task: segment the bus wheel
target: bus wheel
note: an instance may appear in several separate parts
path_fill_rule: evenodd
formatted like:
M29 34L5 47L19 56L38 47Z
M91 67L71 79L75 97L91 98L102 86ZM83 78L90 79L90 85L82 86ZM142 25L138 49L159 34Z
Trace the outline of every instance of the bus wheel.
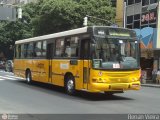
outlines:
M75 81L73 76L68 76L66 80L65 85L66 92L70 95L74 95L75 93Z
M105 92L104 91L105 95L109 96L113 96L115 94L112 92Z
M27 71L26 75L26 79L27 83L31 83L32 82L31 73L30 71Z

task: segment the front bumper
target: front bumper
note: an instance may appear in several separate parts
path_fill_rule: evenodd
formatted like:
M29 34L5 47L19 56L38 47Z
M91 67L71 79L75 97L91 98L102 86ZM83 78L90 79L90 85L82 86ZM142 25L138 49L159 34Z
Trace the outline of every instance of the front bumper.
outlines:
M110 92L119 91L134 90L139 90L141 88L140 83L141 82L134 82L132 83L110 83L112 84L104 83L93 83L88 86L88 91L93 92Z

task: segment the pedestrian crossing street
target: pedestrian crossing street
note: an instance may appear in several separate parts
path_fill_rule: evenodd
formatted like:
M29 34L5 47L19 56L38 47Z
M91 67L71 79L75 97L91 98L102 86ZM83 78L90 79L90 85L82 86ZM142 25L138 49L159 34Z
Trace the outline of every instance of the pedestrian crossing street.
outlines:
M0 81L9 80L17 81L22 80L24 80L24 78L14 76L13 73L9 73L11 74L2 74L4 75L0 74Z

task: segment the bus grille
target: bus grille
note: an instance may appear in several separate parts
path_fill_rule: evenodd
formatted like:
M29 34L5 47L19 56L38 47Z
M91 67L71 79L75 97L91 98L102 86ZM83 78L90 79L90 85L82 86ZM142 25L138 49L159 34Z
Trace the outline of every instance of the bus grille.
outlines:
M110 78L109 81L110 79L110 83L129 83L130 82L128 78Z

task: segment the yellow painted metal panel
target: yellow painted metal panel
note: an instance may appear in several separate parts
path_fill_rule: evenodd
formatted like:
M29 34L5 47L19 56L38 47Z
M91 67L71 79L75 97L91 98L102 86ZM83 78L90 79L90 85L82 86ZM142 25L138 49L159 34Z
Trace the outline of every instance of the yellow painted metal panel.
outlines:
M77 64L73 65L70 64L70 60L62 59L64 60L52 60L52 74L51 72L52 77L52 81L50 81L52 84L60 86L64 86L64 77L67 73L71 73L75 78L76 89L79 90L87 90L91 92L98 92L111 91L115 91L120 90L118 91L127 90L139 90L140 88L140 70L130 71L116 71L96 70L91 68L91 62L86 60L85 61L81 60L77 60ZM25 72L27 68L31 70L33 80L48 83L49 77L48 79L49 71L49 61L47 60L19 60L15 59L14 62L14 71L15 75L26 78L25 77ZM86 73L82 73L85 67L88 71L87 75L89 75L86 82L84 84L83 74L87 74Z

